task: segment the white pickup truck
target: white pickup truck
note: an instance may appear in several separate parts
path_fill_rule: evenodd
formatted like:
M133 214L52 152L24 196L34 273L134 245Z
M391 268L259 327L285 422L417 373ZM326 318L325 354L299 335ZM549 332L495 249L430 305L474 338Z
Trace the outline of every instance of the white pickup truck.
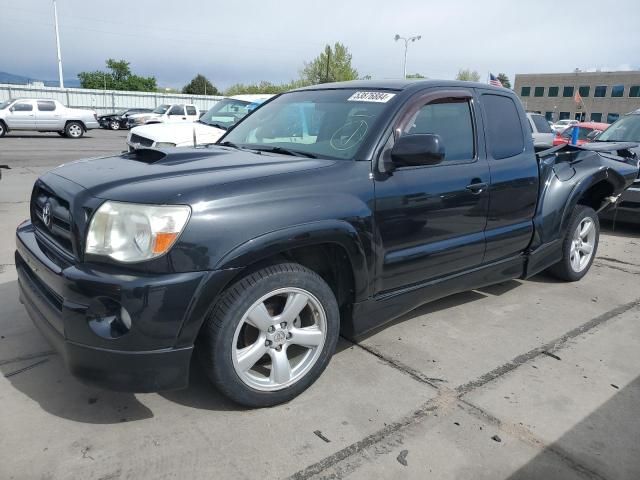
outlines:
M99 128L96 112L92 110L67 107L55 100L47 99L15 99L0 103L0 138L10 131L29 131L56 132L62 136L75 139L82 137L87 130Z
M192 104L161 104L152 111L148 112L130 115L127 124L128 128L132 128L136 126L159 123L190 122L196 121L199 117L199 112L196 106Z
M139 148L145 148L182 147L215 143L227 130L259 105L274 95L238 95L226 98L218 102L198 120L193 123L177 123L147 124L133 128L129 133L127 140L129 150L133 151Z

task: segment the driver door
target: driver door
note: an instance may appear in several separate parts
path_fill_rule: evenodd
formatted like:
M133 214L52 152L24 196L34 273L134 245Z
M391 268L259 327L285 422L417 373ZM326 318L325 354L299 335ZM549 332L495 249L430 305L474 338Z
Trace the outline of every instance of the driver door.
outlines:
M375 218L380 250L376 279L376 293L382 293L433 280L473 268L482 263L485 249L485 229L487 221L490 175L483 142L479 141L478 134L481 117L475 113L473 92L465 89L451 89L451 91L421 94L407 107L382 153L382 160L388 165L394 138L405 135L430 133L439 135L444 145L445 159L437 165L400 167L393 169L389 175L376 175L375 188Z
M5 120L10 130L36 130L36 118L34 106L34 102L31 100L22 100L14 103L10 108Z
M173 105L167 113L169 121L186 121L187 119L185 112L185 105Z

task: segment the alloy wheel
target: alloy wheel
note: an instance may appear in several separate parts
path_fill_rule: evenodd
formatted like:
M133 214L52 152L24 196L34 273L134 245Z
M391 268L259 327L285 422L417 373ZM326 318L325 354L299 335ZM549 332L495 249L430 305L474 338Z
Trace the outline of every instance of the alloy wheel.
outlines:
M232 354L234 368L240 379L251 388L261 391L271 391L278 390L291 386L305 376L316 363L323 349L327 334L327 317L323 306L313 294L300 288L289 287L272 291L259 299L246 312L237 327L234 335Z
M571 268L576 272L582 272L589 264L594 251L596 239L596 228L593 219L589 217L585 217L578 223L573 236L570 251L570 260Z

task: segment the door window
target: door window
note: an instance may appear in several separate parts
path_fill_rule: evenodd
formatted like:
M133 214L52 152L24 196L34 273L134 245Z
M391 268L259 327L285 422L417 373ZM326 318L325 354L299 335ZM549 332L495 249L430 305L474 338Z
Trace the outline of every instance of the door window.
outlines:
M197 111L195 107L193 106L188 106L186 107L187 115L197 115Z
M51 101L43 101L39 100L37 101L38 111L54 111L56 108L55 102Z
M475 157L474 131L469 100L462 100L449 99L442 101L438 101L425 105L416 113L415 117L403 134L409 135L414 134L436 134L440 136L444 145L445 153L444 161L450 161L469 160Z
M184 115L184 106L180 105L175 105L173 106L172 106L168 113L168 115Z
M16 102L13 107L13 111L31 111L34 109L33 108L32 104L25 102Z

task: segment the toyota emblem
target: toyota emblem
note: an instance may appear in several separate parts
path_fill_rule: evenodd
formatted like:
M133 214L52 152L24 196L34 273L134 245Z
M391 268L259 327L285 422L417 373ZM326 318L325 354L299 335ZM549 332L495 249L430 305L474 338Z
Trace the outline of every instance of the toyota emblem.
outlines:
M51 205L48 201L44 206L42 212L42 219L44 223L47 227L50 227L51 223Z

